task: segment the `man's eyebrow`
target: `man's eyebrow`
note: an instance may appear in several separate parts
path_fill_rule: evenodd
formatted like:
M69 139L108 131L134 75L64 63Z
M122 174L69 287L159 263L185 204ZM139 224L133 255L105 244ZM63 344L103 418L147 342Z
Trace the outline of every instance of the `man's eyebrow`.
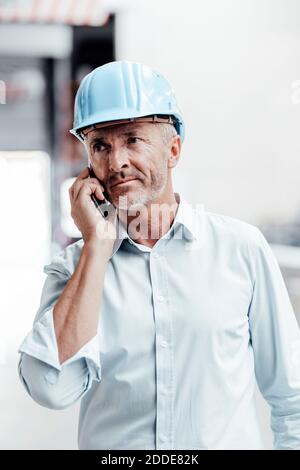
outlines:
M135 135L138 132L142 133L141 129L137 128L132 129L127 131L122 132L122 135L131 136Z
M89 143L89 145L93 145L95 143L104 143L104 138L102 137L94 137L94 139L93 137Z
M137 127L129 130L124 130L124 131L120 133L120 135L130 137L135 135L138 133L142 133L142 131ZM101 136L97 136L93 137L89 143L91 145L97 142L98 143L105 143L106 136L104 135L99 135Z

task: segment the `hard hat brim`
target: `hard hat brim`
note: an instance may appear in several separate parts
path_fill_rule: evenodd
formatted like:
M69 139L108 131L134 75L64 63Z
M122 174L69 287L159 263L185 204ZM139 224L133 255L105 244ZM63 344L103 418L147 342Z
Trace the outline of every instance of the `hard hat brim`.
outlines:
M156 115L126 117L112 120L102 121L92 120L93 122L86 123L86 125L71 129L70 132L78 138L82 142L84 142L84 136L89 132L96 129L117 125L136 122L168 123L173 125L176 129L182 140L183 140L184 136L184 127L178 116L166 114L164 115L160 114Z

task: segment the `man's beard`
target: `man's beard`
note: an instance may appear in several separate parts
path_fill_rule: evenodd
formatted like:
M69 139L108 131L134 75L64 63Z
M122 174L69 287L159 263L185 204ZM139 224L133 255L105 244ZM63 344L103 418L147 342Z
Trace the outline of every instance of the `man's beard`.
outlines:
M165 189L167 181L166 178L159 178L159 180L153 181L151 187L150 191L144 190L142 188L135 191L129 192L130 193L118 196L118 200L116 205L120 210L129 211L134 211L142 208L156 201L162 194Z

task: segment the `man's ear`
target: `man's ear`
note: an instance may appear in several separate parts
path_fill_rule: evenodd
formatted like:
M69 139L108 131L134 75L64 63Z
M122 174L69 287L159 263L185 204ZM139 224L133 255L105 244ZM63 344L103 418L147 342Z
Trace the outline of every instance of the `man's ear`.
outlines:
M180 156L181 148L181 139L179 135L177 135L172 138L170 145L170 153L168 159L168 168L172 168L176 166L178 162Z

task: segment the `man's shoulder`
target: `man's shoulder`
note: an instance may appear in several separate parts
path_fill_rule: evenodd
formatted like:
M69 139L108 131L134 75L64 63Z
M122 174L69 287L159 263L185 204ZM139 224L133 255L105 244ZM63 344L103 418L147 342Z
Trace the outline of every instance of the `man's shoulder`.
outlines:
M52 272L60 273L66 275L72 275L79 260L82 248L84 243L82 238L78 240L59 250L52 258L50 263L44 266L44 272L48 274Z
M218 238L224 242L227 240L232 242L237 243L252 245L259 245L264 237L262 233L258 227L252 224L237 218L226 215L213 212L206 212L207 218L207 222L213 235Z

